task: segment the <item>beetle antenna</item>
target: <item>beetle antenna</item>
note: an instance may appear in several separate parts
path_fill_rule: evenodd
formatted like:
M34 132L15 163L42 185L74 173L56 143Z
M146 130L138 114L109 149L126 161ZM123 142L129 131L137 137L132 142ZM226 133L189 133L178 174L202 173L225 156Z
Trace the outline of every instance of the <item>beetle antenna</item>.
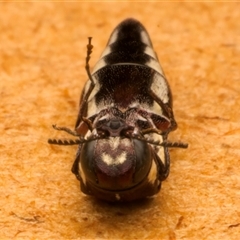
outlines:
M162 142L158 141L150 140L144 137L139 135L137 135L129 137L135 139L146 142L150 144L160 146L172 148L188 148L188 144L187 143L179 142L174 142L164 141Z
M78 135L75 135L79 137L79 139L73 139L75 140L69 139L48 139L48 143L50 144L57 145L66 145L64 146L72 145L76 145L85 143L93 141L100 139L105 139L104 134L100 134L102 135L94 135L87 137L89 138L84 138ZM68 130L70 129L62 127L64 128L58 128L55 130L61 130L65 131L69 133Z
M65 146L70 145L77 145L83 142L79 139L71 140L73 139L48 139L48 143L50 144L57 145L67 145Z

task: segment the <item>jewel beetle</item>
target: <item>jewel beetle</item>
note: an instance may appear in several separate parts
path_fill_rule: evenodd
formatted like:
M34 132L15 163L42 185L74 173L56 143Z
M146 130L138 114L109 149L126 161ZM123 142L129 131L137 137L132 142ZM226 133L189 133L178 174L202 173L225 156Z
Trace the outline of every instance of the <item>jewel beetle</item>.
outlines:
M89 61L93 46L90 38L87 46L86 69L88 80L85 85L80 100L80 107L74 131L64 127L53 125L54 129L66 132L78 138L74 140L48 139L49 144L68 145L79 144L75 160L72 167L72 171L80 182L81 192L108 201L131 201L152 196L158 193L162 183L167 177L169 173L170 160L168 147L188 148L188 144L180 142L167 142L168 134L178 127L172 110L172 96L170 88L154 50L149 36L143 25L137 20L131 18L123 21L115 28L110 37L106 47L97 63L90 73Z

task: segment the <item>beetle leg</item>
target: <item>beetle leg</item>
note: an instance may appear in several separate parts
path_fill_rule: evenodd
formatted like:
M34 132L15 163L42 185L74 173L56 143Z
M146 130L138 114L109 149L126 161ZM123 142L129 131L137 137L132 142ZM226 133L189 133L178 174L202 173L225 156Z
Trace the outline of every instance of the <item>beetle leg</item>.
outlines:
M162 135L169 131L169 125L171 124L169 119L167 119L167 117L154 114L154 113L149 112L142 108L139 107L135 108L129 109L129 111L125 114L126 122L129 126L133 126L134 128L133 132L131 134L134 136L146 135L147 134L155 133L159 135ZM150 127L144 128L139 128L137 124L137 120L146 121L148 122L149 126Z
M161 134L162 132L156 128L146 128L148 129L143 129L141 132L143 135L151 133L154 133Z
M48 139L48 143L50 144L59 145L66 145L64 146L71 145L77 145L81 143L81 140L77 139L74 140L70 139Z
M87 187L86 182L86 180L83 173L80 171L79 166L81 152L82 148L82 144L80 144L78 148L78 150L73 164L71 170L74 175L75 173L76 178L80 181L80 188L83 193L90 195L92 195L91 190ZM80 174L82 173L83 175Z
M150 114L145 115L143 116L140 114L143 118L144 117L153 129L157 129L156 125L155 125L150 116Z
M158 180L163 181L168 177L169 173L169 155L167 151L166 161L167 163L165 166L155 151L153 149L154 161L156 163L157 167L158 174L157 176Z
M92 123L88 118L82 117L82 121L87 124L88 127L91 132L93 131L93 124Z
M168 177L169 173L170 162L170 158L169 154L168 149L167 147L160 147L163 148L158 150L157 152L155 148L155 151L153 147L153 158L157 166L157 170L158 174L157 178L161 181L165 180ZM167 135L162 135L163 139L161 140L166 141L167 137ZM160 151L165 151L161 154L160 155ZM161 159L162 158L164 159Z
M56 130L60 131L64 131L70 134L71 135L75 136L80 137L78 133L76 131L72 131L72 130L66 127L57 127L56 125L52 125L52 127Z
M163 114L169 118L171 123L171 126L168 132L171 131L175 130L177 128L177 124L174 118L173 112L171 107L166 106L159 97L157 97L155 93L150 89L149 90L148 89L149 93L149 94L154 100L155 101L160 105L163 111Z
M81 176L79 174L79 161L81 152L82 144L80 144L78 148L76 156L73 164L71 169L72 173L74 173L79 181L81 180Z
M80 122L85 120L83 120L84 113L87 107L87 102L90 95L95 86L95 84L92 76L90 72L90 65L89 67L90 56L92 52L93 45L91 45L91 37L88 37L89 41L87 47L87 52L86 63L85 67L88 77L90 81L90 85L87 91L81 99L80 108L77 120L75 126L75 128L77 128Z
M154 132L158 134L162 134L164 132L169 131L169 125L171 124L169 119L165 119L167 118L164 116L162 116L151 113L148 112L143 109L139 108L137 112L138 116L143 118L147 120L147 121L150 126L150 127L144 130L143 129L144 134L151 132Z

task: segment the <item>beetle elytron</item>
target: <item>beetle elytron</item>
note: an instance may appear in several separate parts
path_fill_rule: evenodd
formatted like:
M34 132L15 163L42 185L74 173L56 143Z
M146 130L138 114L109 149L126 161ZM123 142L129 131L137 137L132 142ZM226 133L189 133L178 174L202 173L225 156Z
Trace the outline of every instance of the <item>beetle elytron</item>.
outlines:
M172 110L172 98L170 88L162 70L148 34L142 24L134 19L127 19L118 25L111 35L106 47L91 74L89 68L90 55L92 51L91 37L87 46L86 69L89 79L85 85L80 101L80 108L74 131L64 127L52 126L57 130L64 131L77 137L77 140L64 140L48 139L50 144L68 145L79 144L75 160L73 164L72 171L80 182L82 192L107 201L130 201L155 195L160 189L162 181L166 179L169 173L169 158L168 147L177 147L186 148L188 144L180 143L172 143L167 141L168 133L178 128Z

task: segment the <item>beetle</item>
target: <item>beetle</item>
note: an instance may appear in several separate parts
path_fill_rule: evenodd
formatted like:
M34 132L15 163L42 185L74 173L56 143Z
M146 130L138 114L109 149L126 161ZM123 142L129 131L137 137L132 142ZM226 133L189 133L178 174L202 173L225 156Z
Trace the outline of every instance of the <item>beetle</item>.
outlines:
M80 182L81 192L108 201L131 201L152 196L158 193L162 182L168 177L170 162L168 147L187 148L187 144L180 142L167 142L168 134L178 127L172 110L172 96L170 88L159 62L148 33L142 24L136 20L131 18L123 21L115 28L110 37L106 47L91 74L89 62L93 47L90 38L87 46L86 69L88 80L85 85L80 100L80 108L74 131L64 127L53 126L55 130L64 131L78 138L74 140L48 139L49 144L68 145L78 144L78 150L72 167L72 171Z

